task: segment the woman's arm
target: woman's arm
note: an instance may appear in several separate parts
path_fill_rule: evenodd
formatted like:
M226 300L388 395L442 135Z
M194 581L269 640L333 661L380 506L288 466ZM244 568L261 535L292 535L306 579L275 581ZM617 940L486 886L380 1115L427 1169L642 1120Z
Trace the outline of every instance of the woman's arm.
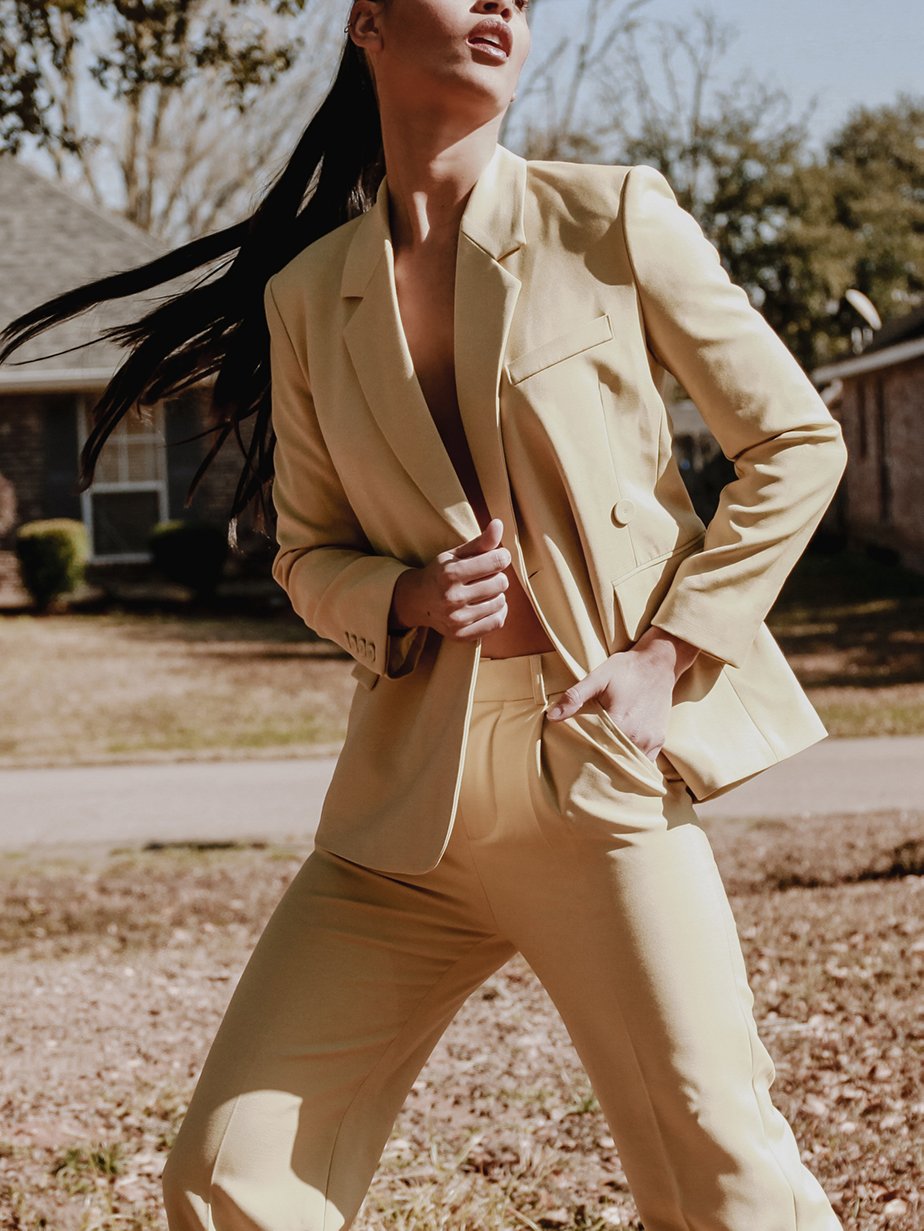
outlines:
M307 375L288 334L272 291L272 277L265 286L264 305L270 337L272 420L275 435L273 501L277 514L277 551L272 568L273 577L287 593L295 611L319 635L334 642L376 672L394 678L407 674L417 665L427 632L426 627L414 627L395 635L388 628L396 579L411 566L398 559L374 553L358 522L337 475L320 430Z
M626 174L621 215L626 246L634 275L650 352L687 390L738 476L724 487L701 549L685 558L650 623L735 666L740 666L755 635L833 497L848 459L842 431L802 368L741 287L732 282L695 218L680 206L666 178L657 169L639 163Z

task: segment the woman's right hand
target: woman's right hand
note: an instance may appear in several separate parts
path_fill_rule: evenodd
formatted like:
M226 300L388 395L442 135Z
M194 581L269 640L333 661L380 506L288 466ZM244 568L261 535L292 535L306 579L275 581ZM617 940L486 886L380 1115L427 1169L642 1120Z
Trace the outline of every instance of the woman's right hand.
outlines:
M509 583L503 571L512 563L509 551L500 545L503 529L501 519L493 518L479 535L456 548L444 551L423 567L411 567L398 576L393 593L390 623L405 628L429 626L449 640L469 642L503 626L507 613L505 593Z

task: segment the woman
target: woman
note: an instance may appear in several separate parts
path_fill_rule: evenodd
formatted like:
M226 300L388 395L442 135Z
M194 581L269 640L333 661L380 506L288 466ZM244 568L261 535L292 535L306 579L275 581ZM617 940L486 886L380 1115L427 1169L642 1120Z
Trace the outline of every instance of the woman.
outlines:
M654 169L525 162L496 142L530 44L525 0L353 0L340 74L277 184L248 224L175 253L171 276L241 246L225 278L177 299L121 336L150 343L102 402L86 463L141 388L154 397L222 361L217 400L230 427L258 412L235 509L272 474L279 549L272 570L306 623L350 652L359 684L314 848L277 906L237 985L163 1173L170 1231L332 1231L352 1224L409 1088L458 1006L514 953L522 952L554 999L593 1083L647 1231L834 1231L841 1226L770 1095L774 1066L758 1035L735 920L692 801L731 787L825 734L762 620L833 495L846 459L838 428L797 364L721 268L715 251ZM695 398L737 470L708 529L696 517L673 461L659 382L669 366ZM78 291L17 324L24 336L100 297L155 284L163 265ZM265 361L251 303L265 283L276 451L265 449ZM322 174L307 207L298 212L322 152Z

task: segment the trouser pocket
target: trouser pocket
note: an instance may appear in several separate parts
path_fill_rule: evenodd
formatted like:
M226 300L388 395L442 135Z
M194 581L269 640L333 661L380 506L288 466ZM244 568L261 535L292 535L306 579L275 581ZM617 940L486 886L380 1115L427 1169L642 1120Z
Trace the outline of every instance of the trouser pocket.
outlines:
M535 807L544 813L539 822L546 834L563 836L569 841L598 841L609 847L631 844L642 835L670 827L676 792L671 789L658 766L593 709L586 709L558 722L543 716L538 767Z

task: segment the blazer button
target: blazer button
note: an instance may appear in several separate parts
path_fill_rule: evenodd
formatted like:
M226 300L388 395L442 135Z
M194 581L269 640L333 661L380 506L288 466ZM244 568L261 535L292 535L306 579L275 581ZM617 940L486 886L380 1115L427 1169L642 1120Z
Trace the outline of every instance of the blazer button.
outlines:
M615 503L612 509L612 517L615 523L619 525L623 525L629 522L635 514L635 504L630 498L622 498Z

